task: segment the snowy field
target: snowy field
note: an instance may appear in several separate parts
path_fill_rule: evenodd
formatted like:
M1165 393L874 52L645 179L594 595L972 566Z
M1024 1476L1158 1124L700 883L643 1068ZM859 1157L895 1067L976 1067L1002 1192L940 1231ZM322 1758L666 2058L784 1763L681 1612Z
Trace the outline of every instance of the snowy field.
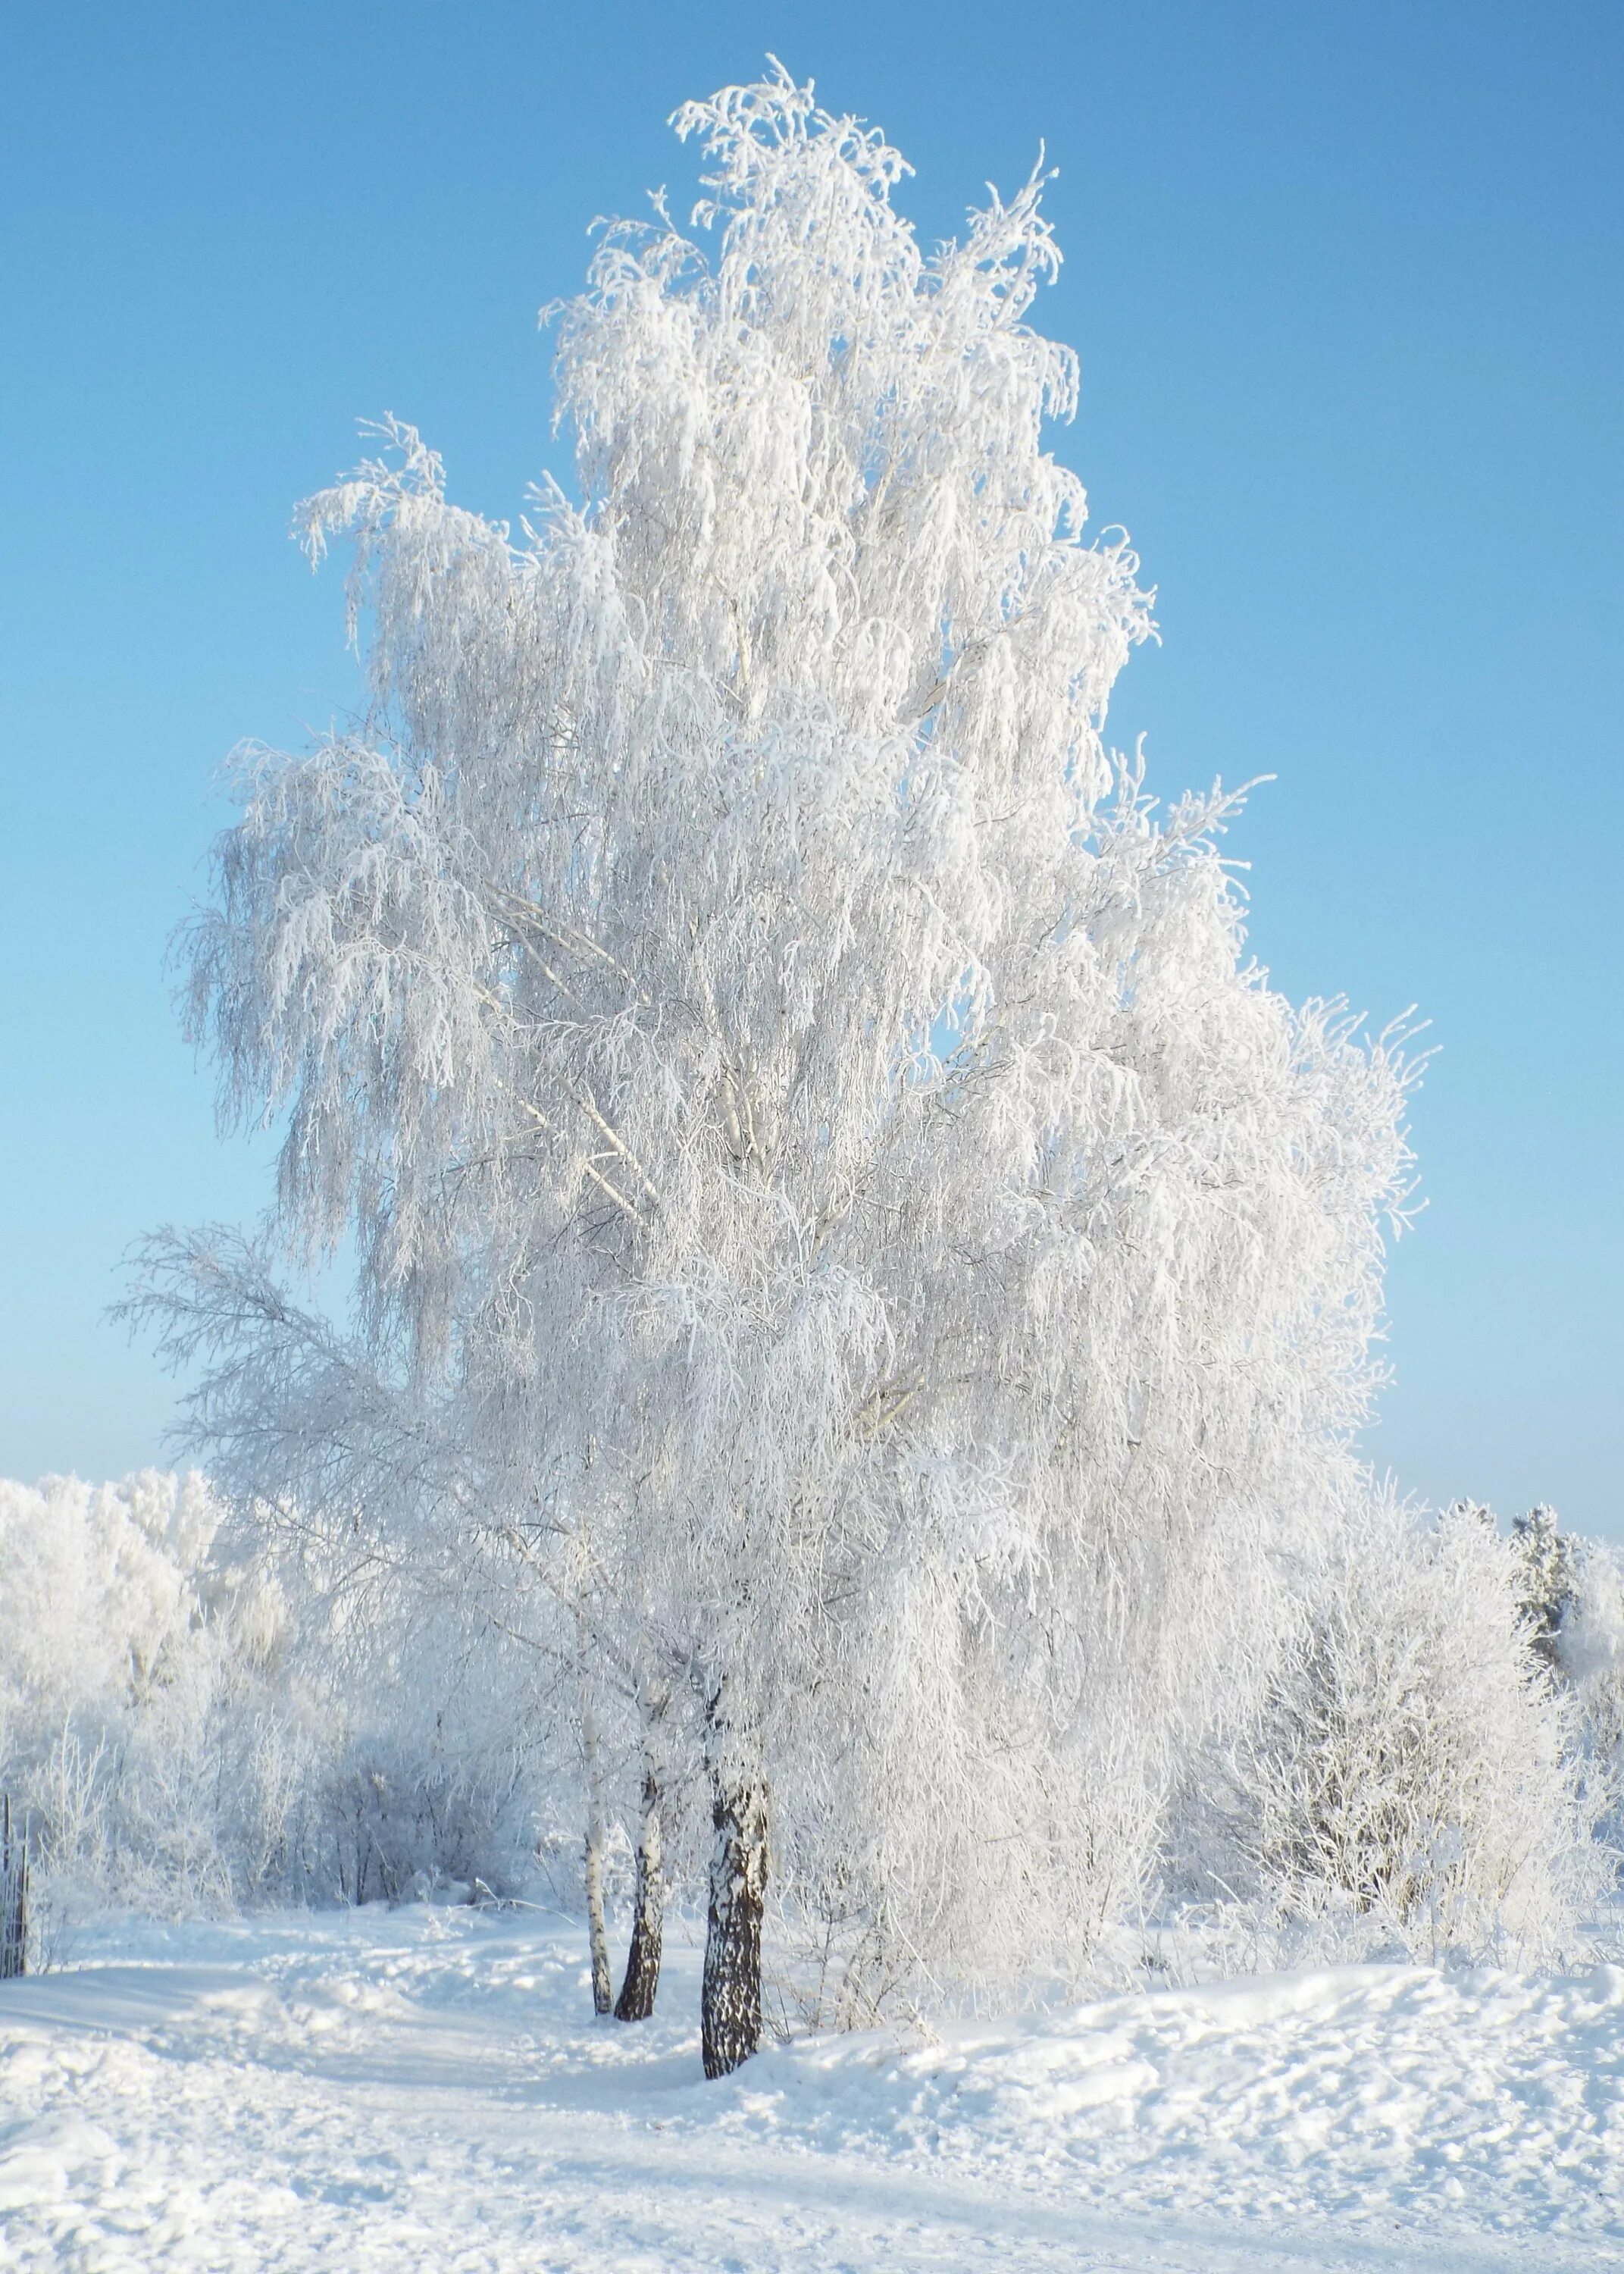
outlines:
M701 2081L695 2027L697 1952L677 1934L661 1996L668 2017L632 2029L590 2019L580 1929L553 1918L410 1907L170 1928L139 1923L80 1932L60 1969L0 1992L0 2263L9 2269L410 2270L689 2270L1135 2269L1214 2274L1259 2268L1598 2269L1620 2265L1624 2228L1624 1970L1606 1967L1560 1980L1365 1967L1118 1998L1041 2018L956 2028L933 2044L873 2033L773 2047L722 2084Z

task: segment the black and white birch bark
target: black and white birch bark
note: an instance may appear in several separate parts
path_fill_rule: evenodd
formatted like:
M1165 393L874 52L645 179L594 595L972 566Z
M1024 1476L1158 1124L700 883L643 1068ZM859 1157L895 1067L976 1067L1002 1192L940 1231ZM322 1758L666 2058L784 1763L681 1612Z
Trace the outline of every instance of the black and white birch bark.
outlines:
M614 2010L617 2019L627 2022L650 2018L654 2010L661 1961L664 1897L661 1818L665 1761L663 1725L669 1693L646 1681L639 1686L644 1738L644 1758L641 1810L636 1846L634 1917L626 1971Z
M581 1737L585 1773L587 1816L583 1863L594 2010L600 2016L611 2012L613 1998L602 1886L603 1855L606 1838L600 1749L583 1636L581 1641Z
M712 2079L729 2074L756 2052L762 2036L762 1930L768 1865L766 1787L758 1771L741 1760L741 1749L727 1726L720 1695L709 1702L707 1715L707 1765L710 1786L714 1836L710 1871L707 1937L702 1989L702 2048L705 2075Z

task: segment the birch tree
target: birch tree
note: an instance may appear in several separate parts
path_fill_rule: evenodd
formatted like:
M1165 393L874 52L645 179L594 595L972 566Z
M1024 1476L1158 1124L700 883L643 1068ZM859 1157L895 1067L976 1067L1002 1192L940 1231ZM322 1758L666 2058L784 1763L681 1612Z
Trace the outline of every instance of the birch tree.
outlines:
M770 1862L840 1885L909 1950L976 1967L1077 1946L1144 1879L1177 1731L1210 1717L1267 1626L1274 1551L1332 1506L1374 1383L1383 1211L1403 1193L1402 1065L1332 1005L1292 1011L1244 959L1241 907L1217 847L1232 800L1187 799L1162 820L1102 735L1110 686L1151 615L1121 532L1085 542L1085 491L1045 443L1076 403L1076 361L1026 320L1059 259L1034 177L929 252L896 208L899 154L778 72L676 114L710 166L690 236L666 214L605 230L583 294L556 312L558 418L575 445L577 493L545 483L515 533L449 503L440 462L409 425L388 422L377 456L303 511L308 550L351 543L350 621L370 673L365 719L300 757L248 752L213 907L189 936L192 1026L219 1054L227 1110L287 1114L275 1212L291 1237L357 1246L357 1332L373 1363L451 1408L480 1480L467 1521L616 1634L650 1736L687 1725L704 1765L713 1832L703 2016L706 2071L734 2067L761 2035L761 1937Z

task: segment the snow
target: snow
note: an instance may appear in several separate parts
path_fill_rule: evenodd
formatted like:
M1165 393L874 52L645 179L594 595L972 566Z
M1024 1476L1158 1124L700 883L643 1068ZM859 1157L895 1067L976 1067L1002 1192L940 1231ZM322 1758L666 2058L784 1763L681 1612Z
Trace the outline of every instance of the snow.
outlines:
M583 1930L555 1916L419 1906L167 1927L133 1920L81 1931L59 1969L0 1991L0 2265L21 2270L266 2269L710 2270L1105 2269L1206 2274L1261 2267L1591 2270L1618 2265L1624 2241L1624 1970L1604 1967L1562 1978L1364 1966L1132 1995L909 2039L875 2031L775 2044L721 2084L700 2077L693 1931L673 1920L658 2019L634 2029L592 2020Z

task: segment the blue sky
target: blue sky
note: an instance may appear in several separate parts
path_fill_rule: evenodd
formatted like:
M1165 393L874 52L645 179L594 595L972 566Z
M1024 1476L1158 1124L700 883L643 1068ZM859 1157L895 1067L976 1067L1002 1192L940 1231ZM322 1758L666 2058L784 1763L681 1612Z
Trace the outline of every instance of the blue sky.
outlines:
M336 575L312 581L285 538L290 503L353 459L355 420L391 409L423 426L463 502L508 516L549 455L547 354L535 311L581 281L589 222L665 182L683 206L695 167L663 124L679 100L754 74L770 48L833 106L880 121L917 168L905 200L928 237L952 232L987 178L1013 187L1046 140L1066 267L1038 320L1082 353L1083 410L1056 444L1089 483L1097 522L1126 523L1158 588L1164 645L1134 657L1112 716L1114 740L1145 731L1156 787L1272 774L1230 844L1252 866L1254 949L1290 993L1345 993L1380 1021L1418 1001L1441 1048L1413 1117L1429 1209L1392 1261L1392 1388L1368 1450L1425 1495L1552 1500L1579 1527L1624 1536L1620 892L1624 318L1624 13L1613 4L1212 0L1028 5L551 5L551 0L110 6L13 0L0 32L0 157L7 328L0 748L0 1473L114 1472L159 1455L173 1388L104 1316L121 1251L157 1223L253 1216L265 1195L266 1143L214 1138L209 1081L178 1040L162 967L166 937L200 886L217 764L243 735L294 746L354 698Z

